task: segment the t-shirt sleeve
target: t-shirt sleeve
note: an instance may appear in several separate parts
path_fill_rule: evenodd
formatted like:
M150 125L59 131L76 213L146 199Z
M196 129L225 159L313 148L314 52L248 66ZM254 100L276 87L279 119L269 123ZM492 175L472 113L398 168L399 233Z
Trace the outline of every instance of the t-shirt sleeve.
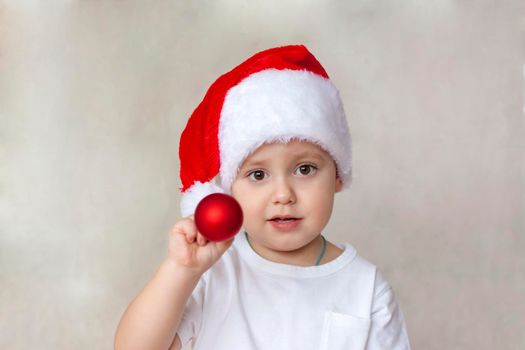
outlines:
M204 302L206 285L205 274L200 279L189 298L185 306L183 314L177 333L183 346L188 343L191 339L197 335L201 325L202 317L202 313Z
M374 297L372 305L371 324L369 339L366 350L411 350L405 323L404 316L400 307L395 298L395 295L392 289L381 273L377 271Z

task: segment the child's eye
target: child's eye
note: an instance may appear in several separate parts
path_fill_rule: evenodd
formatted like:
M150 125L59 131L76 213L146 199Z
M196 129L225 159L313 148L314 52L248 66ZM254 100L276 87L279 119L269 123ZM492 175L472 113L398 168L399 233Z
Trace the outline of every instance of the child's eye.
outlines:
M309 175L316 170L317 170L317 167L313 165L309 164L302 164L296 169L299 171L299 175L303 175L304 176ZM255 170L248 173L248 177L255 181L260 181L264 180L265 176L265 172L262 170Z
M260 181L260 180L264 179L264 171L260 170L256 170L249 173L248 176L249 177L252 179L256 181ZM253 175L255 176L252 176Z
M315 171L317 169L315 166L308 164L302 164L304 165L300 165L297 169L300 171L301 175L309 175L311 171Z

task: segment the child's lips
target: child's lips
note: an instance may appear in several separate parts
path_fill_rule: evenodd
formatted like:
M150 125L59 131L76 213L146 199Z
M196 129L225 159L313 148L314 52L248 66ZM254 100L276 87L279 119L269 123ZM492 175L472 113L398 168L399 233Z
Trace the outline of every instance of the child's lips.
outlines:
M295 219L287 220L269 220L269 223L275 228L281 231L289 231L295 229L299 225L302 220L302 218L293 218Z
M300 219L302 218L295 217L291 215L276 215L269 219L269 221L277 220L296 219Z

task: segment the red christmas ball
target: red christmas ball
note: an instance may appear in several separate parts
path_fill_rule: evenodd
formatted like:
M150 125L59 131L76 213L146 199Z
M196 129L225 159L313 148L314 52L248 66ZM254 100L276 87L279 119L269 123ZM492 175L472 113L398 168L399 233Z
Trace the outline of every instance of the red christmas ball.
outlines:
M213 193L202 199L197 206L194 215L195 223L199 232L209 240L217 242L230 239L238 233L243 223L243 213L240 205L235 198L229 195L221 193Z

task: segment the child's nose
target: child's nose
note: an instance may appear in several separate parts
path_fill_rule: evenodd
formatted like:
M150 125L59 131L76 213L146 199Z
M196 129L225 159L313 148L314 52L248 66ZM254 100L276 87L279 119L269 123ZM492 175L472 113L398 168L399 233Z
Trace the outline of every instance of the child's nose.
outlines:
M292 186L290 184L286 179L282 179L275 181L275 186L273 196L273 204L291 204L295 203L296 199L295 193Z

